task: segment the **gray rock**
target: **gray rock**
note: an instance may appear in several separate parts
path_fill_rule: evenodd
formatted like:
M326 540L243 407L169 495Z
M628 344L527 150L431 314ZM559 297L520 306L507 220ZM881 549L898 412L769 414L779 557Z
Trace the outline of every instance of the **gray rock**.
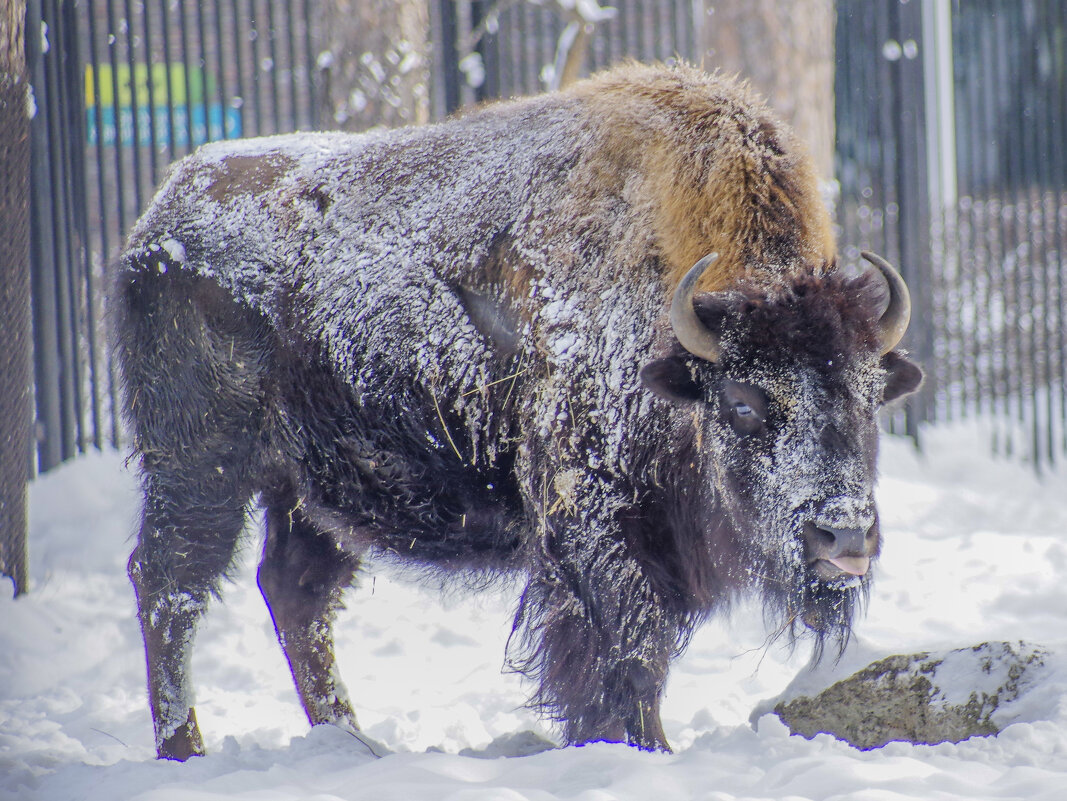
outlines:
M926 744L961 741L973 736L999 734L998 713L1030 688L1044 665L1047 650L1021 641L1015 643L993 642L946 652L891 656L871 664L813 697L802 696L775 704L774 711L793 733L810 738L826 732L862 750L875 748L894 740Z

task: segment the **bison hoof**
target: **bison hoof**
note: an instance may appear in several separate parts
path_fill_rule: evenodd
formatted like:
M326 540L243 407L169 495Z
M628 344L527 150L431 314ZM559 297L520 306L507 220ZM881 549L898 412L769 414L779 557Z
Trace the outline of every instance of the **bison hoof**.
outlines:
M190 709L187 721L176 729L173 734L163 740L158 744L157 751L158 759L169 759L183 762L194 756L203 756L205 752L201 734L196 719L194 710Z

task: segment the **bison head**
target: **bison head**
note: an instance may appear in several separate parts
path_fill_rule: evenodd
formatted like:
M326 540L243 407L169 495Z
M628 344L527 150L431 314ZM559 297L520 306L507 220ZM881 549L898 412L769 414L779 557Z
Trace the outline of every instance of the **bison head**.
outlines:
M911 312L907 288L897 272L880 257L864 254L873 266L857 274L838 270L815 272L773 282L747 282L727 292L693 294L694 285L713 256L701 260L680 283L672 303L671 323L678 342L672 355L646 365L641 374L645 385L661 397L694 407L695 470L708 491L715 517L726 520L733 541L725 551L741 555L736 564L716 566L736 582L758 585L769 610L790 628L799 620L815 632L820 646L829 634L845 644L857 600L866 592L871 561L879 553L881 537L873 493L878 439L877 412L882 405L918 388L922 371L894 349L904 333Z

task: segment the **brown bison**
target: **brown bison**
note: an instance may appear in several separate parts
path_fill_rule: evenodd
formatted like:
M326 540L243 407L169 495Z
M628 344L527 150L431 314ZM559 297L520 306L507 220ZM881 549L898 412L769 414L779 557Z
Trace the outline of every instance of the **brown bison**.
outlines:
M210 145L176 164L135 229L115 274L113 303L127 417L143 478L143 520L130 564L147 654L149 695L159 756L180 759L203 753L187 670L196 624L230 564L251 503L264 506L267 532L258 578L311 724L334 723L359 734L355 716L334 664L330 621L365 557L404 561L446 573L525 574L508 657L537 687L532 703L560 723L566 743L607 740L666 750L658 709L669 664L698 623L745 589L755 589L785 630L801 621L821 642L846 638L881 540L873 495L879 406L916 388L922 374L895 349L909 320L908 292L895 270L875 256L866 271L838 269L828 219L810 166L794 138L743 85L693 69L628 65L556 93L489 106L443 124L366 135L302 134Z

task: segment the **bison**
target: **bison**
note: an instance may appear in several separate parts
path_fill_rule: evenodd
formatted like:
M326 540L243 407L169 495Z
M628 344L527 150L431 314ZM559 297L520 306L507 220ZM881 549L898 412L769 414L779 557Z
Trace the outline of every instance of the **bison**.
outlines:
M628 64L552 94L491 105L435 125L361 135L307 133L212 144L175 163L137 225L115 270L112 302L125 411L143 483L143 521L129 564L146 649L149 697L159 757L183 760L204 751L187 675L194 630L231 562L252 503L264 507L266 535L258 578L309 721L360 730L335 666L330 625L365 557L413 563L443 575L524 576L507 662L534 682L533 705L559 724L564 742L621 741L646 749L668 749L658 710L669 665L699 623L744 591L756 591L781 631L813 631L816 643L845 641L881 541L874 494L878 407L917 388L922 374L897 348L909 319L908 291L895 269L873 254L864 270L837 265L829 218L809 162L794 137L743 84L693 68Z

